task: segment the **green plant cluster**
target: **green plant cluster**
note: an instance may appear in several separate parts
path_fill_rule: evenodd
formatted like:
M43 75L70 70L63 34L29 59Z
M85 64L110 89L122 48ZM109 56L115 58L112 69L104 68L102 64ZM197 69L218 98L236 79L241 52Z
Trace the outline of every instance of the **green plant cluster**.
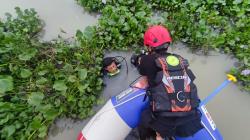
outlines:
M57 117L65 116L75 118L85 118L93 113L92 108L97 101L98 96L102 88L102 80L100 77L100 65L102 58L102 50L93 46L88 41L84 34L90 34L90 31L87 30L78 37L76 42L69 42L59 39L49 42L41 42L38 38L38 34L42 29L42 23L34 10L22 10L16 8L17 17L14 18L8 13L6 20L0 22L0 139L12 140L16 139L20 140L39 139L43 139L46 137L48 128Z
M100 40L97 42L99 46L102 45L106 48L113 49L127 49L131 45L136 45L142 39L143 33L146 28L151 16L151 9L144 0L107 0L105 5L102 0L97 1L93 4L94 1L82 0L77 1L82 4L85 8L90 9L90 11L97 11L94 7L99 7L98 12L99 10L102 15L99 20L99 24L94 27L96 32L95 40Z
M84 7L86 7L84 8L88 11L95 12L100 12L100 10L104 8L105 4L101 1L103 0L76 0L78 3L79 4Z
M151 0L154 8L163 10L164 12L162 15L165 20L164 24L170 29L172 34L176 41L180 41L184 42L191 48L198 50L202 50L207 54L209 50L214 49L221 52L230 53L234 55L239 60L240 64L238 68L232 70L232 73L236 75L243 85L246 90L250 90L250 75L242 75L241 71L246 69L250 69L250 11L250 0L222 0L218 1L208 0L195 0L197 1L185 0L186 1L171 0L167 2L163 0L155 1L157 0Z
M140 0L133 0L108 0L104 2L103 0L95 0L95 2L88 0L78 0L78 2L82 2L82 6L89 9L91 11L99 11L102 15L96 28L96 37L102 45L106 48L124 49L125 48L135 46L141 46L142 35L149 24L164 24L171 32L174 42L181 41L187 44L192 50L201 50L206 54L212 49L222 52L233 54L239 60L240 65L237 69L233 69L232 73L236 75L243 85L245 90L250 90L250 76L241 74L242 70L250 69L250 17L250 0L221 0L217 1L211 0ZM153 15L153 11L159 11L162 21L155 21L150 17Z
M144 0L137 0L139 1L133 0L76 0L78 4L79 4L85 8L85 10L89 11L90 12L102 12L103 9L108 5L119 7L121 6L125 6L132 10L132 11L136 12L136 11L135 7L139 7L143 6L141 5L146 3L145 2ZM146 5L143 5L145 7Z

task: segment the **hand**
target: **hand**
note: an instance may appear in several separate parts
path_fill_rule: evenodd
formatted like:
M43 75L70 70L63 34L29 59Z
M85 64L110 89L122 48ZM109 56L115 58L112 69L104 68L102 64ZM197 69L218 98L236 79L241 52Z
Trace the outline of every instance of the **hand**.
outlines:
M132 65L133 64L136 68L138 66L139 62L138 63L139 57L139 55L133 54L131 57L130 61Z
M156 140L163 140L163 139L157 131L156 134Z
M148 52L144 50L142 50L141 49L140 54L134 54L132 55L130 61L131 59L131 64L133 64L136 68L140 63L141 57L145 55L148 55Z

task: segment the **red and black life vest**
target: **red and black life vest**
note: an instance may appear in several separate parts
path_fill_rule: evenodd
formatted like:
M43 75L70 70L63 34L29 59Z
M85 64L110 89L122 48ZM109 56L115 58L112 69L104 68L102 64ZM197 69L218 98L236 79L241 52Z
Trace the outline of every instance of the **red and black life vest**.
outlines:
M199 106L199 101L200 101L197 94L197 89L195 85L189 76L186 70L187 66L185 65L182 57L177 55L171 55L169 56L174 57L179 61L177 65L172 65L167 62L167 57L170 57L168 56L161 56L156 59L156 65L162 69L162 71L159 71L156 75L155 82L158 83L157 86L149 89L148 95L150 99L152 110L155 113L162 116L185 116L194 113L196 108Z

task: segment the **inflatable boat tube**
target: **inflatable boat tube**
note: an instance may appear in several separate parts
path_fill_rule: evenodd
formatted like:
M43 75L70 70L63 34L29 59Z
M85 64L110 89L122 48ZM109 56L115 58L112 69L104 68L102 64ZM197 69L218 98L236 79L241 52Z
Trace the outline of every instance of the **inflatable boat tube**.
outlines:
M109 100L107 102L92 118L83 129L78 136L77 140L124 140L131 130L131 129L136 127L138 124L140 119L140 115L143 109L149 104L148 100L144 100L145 96L145 88L147 87L146 80L142 77L136 81L133 85L116 96L114 96ZM189 137L176 137L175 140L223 140L222 136L219 131L207 110L204 105L199 108L202 113L202 124L205 127L194 135Z

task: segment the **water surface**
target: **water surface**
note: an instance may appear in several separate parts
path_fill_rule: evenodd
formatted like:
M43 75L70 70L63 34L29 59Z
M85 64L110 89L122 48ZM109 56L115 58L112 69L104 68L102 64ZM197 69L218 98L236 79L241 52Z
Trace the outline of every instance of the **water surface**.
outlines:
M50 40L58 37L58 34L63 37L65 38L69 38L74 36L76 32L77 28L82 30L87 26L91 25L95 25L97 22L98 16L94 15L89 15L89 13L85 12L84 11L82 7L77 4L75 0L1 0L0 3L0 18L4 18L4 14L9 11L11 14L15 13L15 12L14 8L18 6L22 9L33 8L36 10L39 16L45 23L46 24L44 29L45 33L43 37L41 38L44 40Z
M238 139L245 140L249 140L248 136L250 123L249 119L250 117L250 111L248 111L250 106L250 93L240 91L236 84L230 83L227 87L222 90L218 96L208 103L207 108L214 120L217 126L223 135L225 140L233 140ZM190 63L190 67L193 71L196 76L195 82L198 88L198 92L202 100L217 87L226 79L226 74L235 64L237 61L230 56L222 54L215 52L210 52L209 56L198 55L190 52L184 45L179 43L174 45L170 52L179 54L188 59ZM108 78L104 79L106 86L103 91L103 96L105 100L112 96L117 94L128 87L128 86L138 75L137 70L129 64L129 72L127 76L126 72L126 68L124 62L121 72L118 76L112 78ZM65 126L63 126L64 130L60 133L56 135L50 135L49 140L75 139L78 132L83 128L87 121L82 121L74 123L67 123L66 126L69 126L69 129L65 129ZM131 53L125 52L113 52L106 55L111 56L115 56L120 55L125 57L129 63L129 58L131 57ZM60 126L62 123L62 119L54 126Z
M56 38L59 34L65 38L73 37L77 29L83 29L89 25L96 25L98 16L89 15L88 13L84 12L82 8L76 4L74 0L0 0L0 17L2 18L5 12L14 13L14 7L18 6L22 8L35 8L39 15L45 22L45 35L43 36L43 40L50 40ZM212 116L217 126L226 140L233 140L237 139L244 140L249 140L250 112L249 110L250 106L250 93L240 91L236 85L231 83L217 96L206 106ZM236 61L230 56L214 52L211 52L210 56L206 56L193 54L182 44L175 44L170 51L181 55L189 60L191 68L196 76L195 84L197 84L199 95L203 99L226 79L226 74L234 65ZM82 129L89 119L81 121L74 121L70 119L59 119L51 128L49 133L48 140L75 140L80 130ZM138 75L136 68L129 66L129 72L127 76L126 72L126 68L123 62L122 72L119 75L110 79L106 77L105 82L107 85L104 89L102 97L106 100L128 87L129 83L133 81ZM106 55L113 56L120 55L126 57L128 63L131 53L121 52L113 52ZM61 30L63 30L67 33L62 33ZM100 108L102 106L98 106L96 109Z

